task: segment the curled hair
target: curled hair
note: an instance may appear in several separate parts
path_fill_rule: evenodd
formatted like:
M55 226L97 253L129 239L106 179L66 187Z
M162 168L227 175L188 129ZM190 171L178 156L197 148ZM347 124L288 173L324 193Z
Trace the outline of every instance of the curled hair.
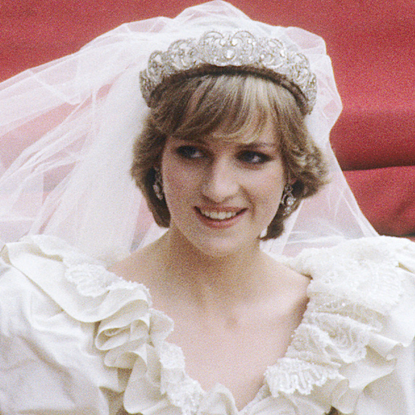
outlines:
M314 195L327 180L327 166L322 153L309 135L297 98L284 87L260 76L238 72L234 72L187 76L175 76L158 89L156 99L152 99L152 107L141 135L136 140L131 174L146 198L158 226L168 227L170 223L170 214L165 200L159 200L154 193L155 167L159 166L167 137L192 140L196 137L205 137L219 130L226 140L247 143L254 141L270 121L275 127L276 139L285 168L287 179L293 180L293 194L296 198L292 211L298 207L302 199ZM264 240L278 237L284 230L284 207L280 206L268 228Z

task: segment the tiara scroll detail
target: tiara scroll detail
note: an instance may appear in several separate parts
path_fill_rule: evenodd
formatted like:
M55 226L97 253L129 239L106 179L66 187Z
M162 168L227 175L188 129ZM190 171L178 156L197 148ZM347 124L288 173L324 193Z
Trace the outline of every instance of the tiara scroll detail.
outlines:
M305 113L310 113L315 103L317 94L316 76L311 70L309 62L306 56L300 53L287 49L280 40L272 38L257 38L248 31L239 31L231 33L223 33L216 31L206 32L199 40L192 38L174 41L165 52L155 51L150 55L147 69L140 72L141 91L145 100L150 106L151 95L164 80L171 76L182 72L194 70L207 65L218 67L230 66L235 68L242 67L241 71L249 71L245 68L250 68L277 74L279 78L286 81L283 85L289 84L299 88L305 99Z

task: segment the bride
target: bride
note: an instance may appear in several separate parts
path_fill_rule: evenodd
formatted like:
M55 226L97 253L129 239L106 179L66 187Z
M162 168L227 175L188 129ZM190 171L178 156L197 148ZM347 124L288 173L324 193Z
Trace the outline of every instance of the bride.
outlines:
M328 144L328 133L341 108L322 40L300 29L273 27L251 20L227 3L216 1L185 10L175 20L159 19L129 24L102 36L75 55L16 78L0 92L0 102L12 105L2 124L4 135L31 131L35 141L3 175L0 181L3 247L0 274L0 413L5 414L172 414L223 415L308 414L404 414L413 413L415 310L415 246L409 241L377 236L357 207ZM20 106L40 93L49 94L24 112ZM15 96L26 99L16 104Z
M240 66L227 75L211 75L208 65L194 79L183 78L169 86L157 103L144 134L137 143L132 173L145 194L158 221L169 226L168 232L153 244L137 252L113 267L113 271L128 280L144 283L151 291L155 308L162 310L175 321L175 330L168 338L183 349L188 374L198 380L204 389L209 390L218 382L229 387L238 406L242 408L254 398L263 382L263 375L267 367L284 355L294 330L301 320L307 301L306 289L310 279L278 263L260 249L260 233L270 227L268 238L278 236L283 221L294 208L295 195L310 193L321 184L321 155L318 149L307 141L301 113L292 94L271 80L256 77ZM285 155L294 144L304 153L289 166L288 158L294 158L291 154ZM174 108L179 101L185 108ZM293 171L301 170L298 178ZM306 144L313 149L307 153Z

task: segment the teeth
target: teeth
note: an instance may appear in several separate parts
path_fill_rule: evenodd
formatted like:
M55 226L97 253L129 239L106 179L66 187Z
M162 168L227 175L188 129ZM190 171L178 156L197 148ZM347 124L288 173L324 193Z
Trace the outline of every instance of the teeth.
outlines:
M224 220L229 219L236 216L237 214L237 212L224 212L212 211L200 210L201 214L211 219L218 220Z

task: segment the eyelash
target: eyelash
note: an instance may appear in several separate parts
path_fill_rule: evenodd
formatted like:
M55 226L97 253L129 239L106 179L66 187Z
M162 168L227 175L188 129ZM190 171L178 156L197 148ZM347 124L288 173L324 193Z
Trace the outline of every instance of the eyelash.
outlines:
M263 153L254 151L243 151L239 157L240 160L247 163L256 165L263 164L270 160L269 156ZM253 161L254 158L258 159L257 161Z
M179 146L176 151L179 155L180 156L186 159L192 159L199 158L203 156L203 152L197 148L193 146ZM195 156L195 153L200 153L200 155Z
M247 150L242 152L238 155L238 159L242 162L248 164L256 165L260 165L265 163L271 159L271 157L263 153L251 150ZM205 153L201 150L194 146L181 146L176 149L178 155L188 160L201 158L205 156Z

